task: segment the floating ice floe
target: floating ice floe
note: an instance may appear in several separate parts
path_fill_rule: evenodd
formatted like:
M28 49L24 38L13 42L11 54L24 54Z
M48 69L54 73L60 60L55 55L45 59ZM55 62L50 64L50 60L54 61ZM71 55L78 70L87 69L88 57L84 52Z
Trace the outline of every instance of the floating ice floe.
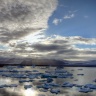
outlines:
M11 84L9 85L3 84L5 85L0 85L0 88L11 87L17 87L19 85L15 84Z
M96 84L87 84L83 86L86 88L95 89L96 89Z
M4 69L0 70L0 72L8 72L8 70L2 70Z
M44 88L42 86L44 85L38 85L35 87L40 88Z
M45 80L41 79L43 80L39 80L39 82L47 82L47 80L43 79Z
M50 92L53 93L57 94L61 92L60 91L59 89L51 89Z
M68 87L72 88L75 84L72 84L68 82L64 82L66 83L63 83L62 87Z
M8 85L8 87L17 87L19 85L15 84L10 84L12 85Z
M32 85L24 85L24 88L27 89L32 87Z
M79 91L80 92L86 93L94 91L92 89L88 88L80 88Z
M4 68L11 69L16 68L16 66L4 66Z
M53 78L65 78L72 77L74 75L68 72L65 72L64 70L59 72L59 70L56 72L51 73L53 72L50 73L46 73L41 75L41 78L50 78L48 77ZM63 71L66 73L62 73Z
M76 74L79 75L83 76L85 74Z
M34 70L31 72L40 72L38 70Z
M18 66L16 67L18 68L24 68L24 66L20 65Z
M53 81L53 79L49 77L48 79L47 77L47 83L49 83Z
M47 83L46 83L42 85L42 88L47 89L49 89L53 87L51 86Z
M54 83L49 83L50 86L55 87L59 87L61 85Z
M30 79L33 79L38 78L38 75L36 74L30 74L32 75L28 75L29 80Z
M42 73L41 78L57 78L57 76L56 75L48 74L43 74Z
M40 89L39 91L43 92L47 92L49 90L45 89Z
M75 84L74 86L80 88L82 88L84 86L82 85Z
M9 72L18 73L20 71L16 70L9 70Z
M66 73L67 71L66 70L62 70L58 69L59 70L55 70L55 73Z
M19 83L30 82L34 81L32 80L19 80Z
M13 74L12 73L11 78L26 78L28 77L24 74Z

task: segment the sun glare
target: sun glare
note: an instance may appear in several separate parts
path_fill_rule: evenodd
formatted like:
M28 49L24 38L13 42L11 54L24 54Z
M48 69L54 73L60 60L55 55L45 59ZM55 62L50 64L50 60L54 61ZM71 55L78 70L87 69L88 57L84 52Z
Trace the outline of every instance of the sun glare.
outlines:
M37 96L37 92L33 89L28 89L24 91L24 96Z
M45 35L41 33L42 34L36 33L32 34L31 34L25 37L25 40L30 43L34 43L44 40L42 38L46 37L45 36Z

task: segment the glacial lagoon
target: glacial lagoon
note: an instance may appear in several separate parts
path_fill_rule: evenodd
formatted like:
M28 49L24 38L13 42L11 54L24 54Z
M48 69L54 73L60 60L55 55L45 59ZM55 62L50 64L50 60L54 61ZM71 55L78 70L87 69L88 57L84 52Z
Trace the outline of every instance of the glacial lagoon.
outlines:
M0 68L0 96L96 96L96 68L90 67L67 67L61 68L41 66L40 67L38 66L5 66Z

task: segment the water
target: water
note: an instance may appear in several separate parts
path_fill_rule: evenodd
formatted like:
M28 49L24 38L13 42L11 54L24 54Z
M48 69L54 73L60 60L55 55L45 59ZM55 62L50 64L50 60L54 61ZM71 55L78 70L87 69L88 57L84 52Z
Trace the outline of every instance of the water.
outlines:
M16 74L22 74L23 76L27 76L28 74L32 74L30 75L37 73L37 74L40 73L45 73L45 71L49 71L50 72L56 69L55 67L47 67L49 68L44 67L40 68L42 67L29 67L27 66L23 68L15 67L6 67L0 68L1 72L0 70L0 85L9 85L14 84L18 86L16 87L7 87L9 86L1 88L0 89L0 96L95 96L96 92L94 89L93 92L83 93L78 91L78 87L73 86L72 88L62 87L60 86L65 82L69 82L73 84L84 85L89 83L94 84L95 84L94 80L96 79L96 68L85 67L79 68L81 67L66 67L63 69L70 73L74 75L72 76L67 77L69 78L55 78L54 77L53 82L60 85L59 87L53 87L53 89L59 89L60 91L61 92L57 94L53 93L50 92L51 89L46 90L46 89L41 88L37 88L36 86L41 85L45 83L46 83L46 78L41 78L40 76L42 75L39 75L35 78L32 79L31 77L30 81L31 80L30 82L26 82L20 83L20 80L28 80L30 79L28 78L23 77L21 78L15 78ZM32 88L25 89L24 86L25 85L32 85ZM8 76L11 74L13 76ZM36 72L37 69L38 72ZM18 72L15 71L17 70ZM27 73L26 71L27 69ZM33 71L34 69L35 71ZM82 75L83 74L85 75ZM43 92L44 91L46 92Z

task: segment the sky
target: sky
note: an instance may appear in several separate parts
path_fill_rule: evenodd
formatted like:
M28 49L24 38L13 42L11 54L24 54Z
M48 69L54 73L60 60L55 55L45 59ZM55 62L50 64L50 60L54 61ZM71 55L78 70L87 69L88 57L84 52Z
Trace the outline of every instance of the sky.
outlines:
M38 58L55 59L75 61L93 60L96 59L96 10L95 12L96 6L96 0L0 0L0 56L3 57L13 58L23 57Z

